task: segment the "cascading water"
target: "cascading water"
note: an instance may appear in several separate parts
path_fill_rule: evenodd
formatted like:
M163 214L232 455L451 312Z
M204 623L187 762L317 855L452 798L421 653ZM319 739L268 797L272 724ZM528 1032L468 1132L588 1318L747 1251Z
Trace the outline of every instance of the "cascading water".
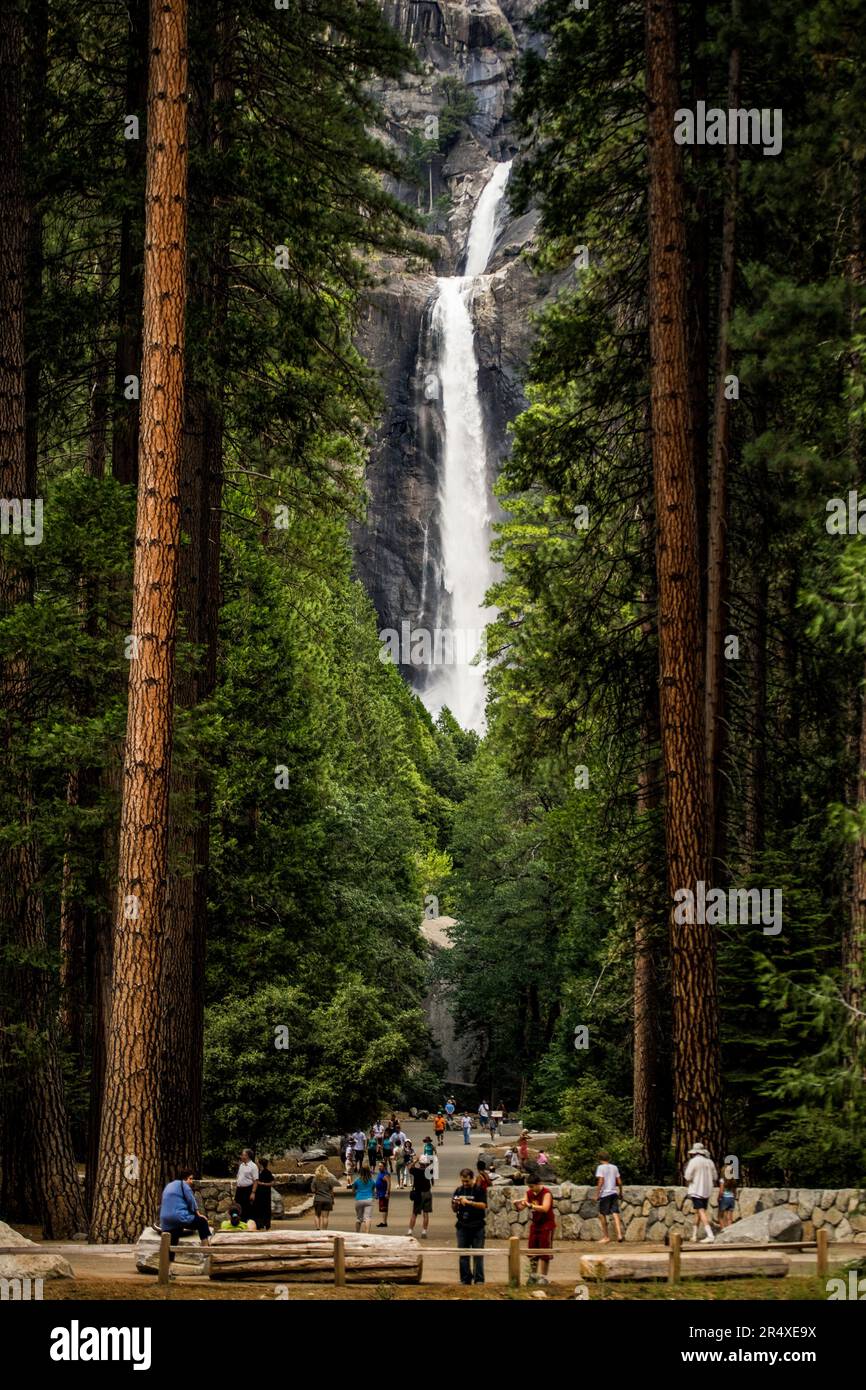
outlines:
M443 597L437 615L437 628L447 614L447 640L442 643L441 661L435 658L432 677L422 695L434 715L446 704L463 727L484 731L485 688L483 663L471 664L480 647L484 626L496 616L493 609L484 607L484 594L497 576L490 554L491 499L489 485L489 463L484 416L478 386L478 369L471 305L475 280L484 273L495 243L499 213L511 167L510 161L498 165L484 188L473 215L467 243L464 275L438 278L432 324L438 347L438 379L444 432L439 489Z

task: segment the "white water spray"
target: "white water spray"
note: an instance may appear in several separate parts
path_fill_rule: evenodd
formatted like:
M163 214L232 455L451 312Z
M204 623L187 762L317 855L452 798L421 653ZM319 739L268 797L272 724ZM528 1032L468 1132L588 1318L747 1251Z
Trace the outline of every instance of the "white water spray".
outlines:
M474 281L485 272L495 242L499 212L512 162L499 163L484 188L474 212L468 238L464 276L438 278L432 325L439 345L438 373L444 428L443 452L439 491L443 579L448 598L448 628L452 636L451 660L436 667L423 699L435 715L446 704L462 726L484 732L485 687L483 663L471 664L481 645L483 629L495 616L495 610L483 607L484 594L497 576L490 555L491 500L488 481L489 464L485 425L478 385L478 370L471 305Z

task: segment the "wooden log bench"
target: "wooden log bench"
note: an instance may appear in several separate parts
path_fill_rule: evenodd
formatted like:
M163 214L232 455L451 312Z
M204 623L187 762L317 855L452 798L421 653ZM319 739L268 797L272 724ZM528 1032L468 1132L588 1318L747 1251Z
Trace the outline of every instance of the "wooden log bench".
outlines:
M384 1236L359 1233L303 1231L281 1231L263 1232L219 1232L212 1238L209 1250L209 1276L212 1280L241 1279L343 1283L389 1282L400 1283L419 1283L422 1275L422 1250L417 1240L409 1237Z

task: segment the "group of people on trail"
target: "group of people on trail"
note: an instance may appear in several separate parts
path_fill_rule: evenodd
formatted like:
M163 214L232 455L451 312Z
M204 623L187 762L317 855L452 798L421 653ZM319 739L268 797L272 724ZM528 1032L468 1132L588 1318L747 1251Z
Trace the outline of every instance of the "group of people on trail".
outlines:
M272 1196L275 1179L265 1158L259 1167L251 1150L243 1149L236 1176L235 1199L218 1228L222 1231L242 1231L271 1230ZM185 1168L162 1190L158 1225L161 1231L170 1233L172 1247L177 1245L182 1235L198 1234L203 1244L209 1244L212 1229L205 1215L198 1206L192 1187L194 1176L192 1169Z

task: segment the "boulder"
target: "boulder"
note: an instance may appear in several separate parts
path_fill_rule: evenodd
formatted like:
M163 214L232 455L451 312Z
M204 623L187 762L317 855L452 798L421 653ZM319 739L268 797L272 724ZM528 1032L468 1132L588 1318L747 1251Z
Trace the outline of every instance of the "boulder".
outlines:
M304 1152L299 1160L303 1163L321 1163L329 1156L325 1148L321 1147L314 1147Z
M185 1273L194 1274L207 1274L209 1267L209 1254L208 1247L203 1247L197 1235L182 1236L174 1250L173 1266L182 1268ZM158 1273L159 1264L160 1234L153 1226L143 1229L136 1245L135 1258L137 1271L144 1273Z
M800 1189L796 1193L792 1191L791 1196L792 1202L796 1196L798 1214L802 1220L810 1219L813 1209L820 1204L821 1194L820 1190L808 1189Z
M784 1207L776 1207L769 1210L758 1212L751 1216L735 1222L716 1236L716 1243L727 1244L761 1244L772 1242L799 1241L803 1239L802 1223L796 1212Z
M580 1239L586 1241L597 1241L601 1239L602 1233L600 1222L596 1218L589 1220L582 1220L580 1227Z
M645 1239L646 1235L647 1222L645 1216L636 1216L625 1229L625 1238L627 1242L642 1241Z
M38 1279L47 1280L74 1277L73 1270L66 1259L50 1253L41 1253L43 1247L21 1235L6 1223L0 1220L0 1245L20 1247L20 1254L0 1255L0 1278L11 1279Z

